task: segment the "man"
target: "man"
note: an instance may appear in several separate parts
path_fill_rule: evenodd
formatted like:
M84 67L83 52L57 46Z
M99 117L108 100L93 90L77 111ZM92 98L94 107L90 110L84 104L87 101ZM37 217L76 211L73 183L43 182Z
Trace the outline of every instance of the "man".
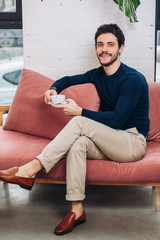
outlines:
M55 82L45 94L45 101L48 105L50 101L50 96L58 94L64 89L72 85L88 83L93 83L98 91L101 101L101 106L102 112L96 112L84 109L77 105L75 101L71 99L67 99L68 104L60 105L54 105L55 108L61 108L64 114L75 116L64 128L53 141L52 140L38 157L29 163L23 166L1 171L0 178L7 182L18 184L22 187L31 189L34 183L34 179L38 171L43 169L48 173L61 158L67 152L67 189L66 200L72 201L72 210L68 213L63 221L56 227L54 233L60 235L65 234L72 230L76 225L84 222L86 218L82 203L85 197L86 158L104 159L108 159L119 162L131 162L139 160L144 156L146 147L146 138L149 128L149 123L148 112L149 108L148 87L147 83L143 75L134 69L133 69L120 62L120 55L123 51L125 38L120 28L116 24L100 25L95 35L95 45L97 56L102 66L96 69L90 70L84 74L68 77L64 77Z

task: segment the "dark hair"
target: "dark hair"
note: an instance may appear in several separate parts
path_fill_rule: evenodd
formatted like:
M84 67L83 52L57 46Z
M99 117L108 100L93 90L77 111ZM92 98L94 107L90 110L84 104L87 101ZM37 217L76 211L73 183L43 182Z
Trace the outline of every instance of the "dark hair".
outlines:
M95 34L95 47L97 44L97 39L99 35L107 33L111 33L116 36L118 41L119 47L120 48L123 43L124 46L125 39L124 35L122 31L118 26L117 24L106 24L102 25L98 28L96 33Z

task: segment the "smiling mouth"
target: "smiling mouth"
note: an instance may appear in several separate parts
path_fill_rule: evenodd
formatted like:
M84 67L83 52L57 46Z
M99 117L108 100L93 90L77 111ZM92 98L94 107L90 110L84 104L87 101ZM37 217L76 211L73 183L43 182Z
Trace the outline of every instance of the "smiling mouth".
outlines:
M113 56L112 55L108 53L101 53L99 56L99 57L106 58Z

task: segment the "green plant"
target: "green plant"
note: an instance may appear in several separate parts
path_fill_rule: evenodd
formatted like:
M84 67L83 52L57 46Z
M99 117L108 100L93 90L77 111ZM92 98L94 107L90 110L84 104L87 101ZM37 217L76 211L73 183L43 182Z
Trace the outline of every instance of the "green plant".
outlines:
M119 9L124 12L125 12L125 14L128 18L129 16L130 22L138 22L136 14L136 10L137 8L140 4L140 0L112 0L119 5Z

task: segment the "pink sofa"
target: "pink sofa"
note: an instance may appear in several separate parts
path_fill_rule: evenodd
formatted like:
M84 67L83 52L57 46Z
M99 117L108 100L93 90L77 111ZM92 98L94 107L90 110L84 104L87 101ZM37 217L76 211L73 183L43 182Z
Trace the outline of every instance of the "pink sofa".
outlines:
M44 103L44 92L50 87L53 82L51 79L30 70L24 69L12 104L6 121L4 125L0 127L0 169L6 169L16 165L19 166L34 159L43 149L57 134L66 124L71 118L71 117L64 116L63 112L52 107ZM156 207L158 212L160 209L160 105L159 101L160 91L160 83L149 82L150 108L149 114L150 116L150 129L147 140L147 148L145 156L142 160L132 163L119 163L111 161L87 159L87 173L86 180L87 184L112 185L152 186L155 187L156 199ZM100 100L95 88L92 84L81 85L73 86L63 91L66 96L72 98L81 106L98 112ZM37 175L36 182L45 183L65 183L65 160L66 162L65 155L56 166L47 174L42 171ZM2 115L2 111L10 107L7 106L0 106L0 116Z

